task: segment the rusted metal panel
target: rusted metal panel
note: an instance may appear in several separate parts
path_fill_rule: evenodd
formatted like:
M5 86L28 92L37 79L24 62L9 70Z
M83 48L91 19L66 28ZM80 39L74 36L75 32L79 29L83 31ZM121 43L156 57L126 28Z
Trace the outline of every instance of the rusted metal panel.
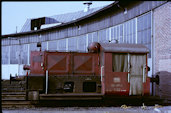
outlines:
M143 83L143 91L144 95L148 95L149 97L150 93L150 78L148 77L147 76L146 81L147 82Z
M150 79L147 75L148 75L148 65L146 65L146 82L144 83L143 84L143 93L144 95L148 95L149 97L150 93ZM147 55L146 53L146 64L148 64L148 60Z
M45 51L43 54L43 52L33 51L35 52L31 52L31 67L30 71L31 76L32 74L36 76L37 75L43 75L45 74L45 70L48 70L49 75L81 75L99 75L99 68L100 62L99 55L96 53L83 53L65 52L49 52Z
M44 75L44 71L41 66L41 63L43 63L43 58L44 60L43 54L45 53L38 51L31 51L31 55L30 57L31 63L30 68L30 72L31 76L32 74L36 76L37 75Z
M73 73L78 74L89 74L98 75L98 54L88 53L74 53L74 57L73 61L74 65Z
M64 53L60 52L46 52L45 55L45 64L46 70L50 71L49 72L49 76L50 75L65 74L70 73L71 69L70 64L71 66L70 62L71 64L70 60L71 58L71 54L66 52L67 53L62 52Z

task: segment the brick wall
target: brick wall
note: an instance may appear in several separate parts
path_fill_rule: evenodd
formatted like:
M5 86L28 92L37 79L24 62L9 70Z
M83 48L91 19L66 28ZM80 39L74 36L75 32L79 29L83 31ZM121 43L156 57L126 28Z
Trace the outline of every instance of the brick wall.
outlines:
M160 71L166 71L171 72L171 2L169 2L161 6L154 10L154 35L155 41L154 39L155 47L154 51L155 53L155 68L154 72L156 73Z
M157 95L168 100L171 100L171 2L167 2L167 3L155 9L153 15L154 26L153 28L154 32L153 37L154 35L154 63L155 61L154 68L154 73L159 75L160 79L159 85L155 85L155 95Z

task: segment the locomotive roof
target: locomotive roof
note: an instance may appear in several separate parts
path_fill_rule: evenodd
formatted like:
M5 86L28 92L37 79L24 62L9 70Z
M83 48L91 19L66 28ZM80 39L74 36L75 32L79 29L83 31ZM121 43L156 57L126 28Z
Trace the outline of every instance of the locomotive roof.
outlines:
M111 43L100 43L101 47L101 50L104 52L120 52L124 53L122 52L129 53L148 53L149 51L149 49L145 46L141 44L127 44L123 43L125 44Z

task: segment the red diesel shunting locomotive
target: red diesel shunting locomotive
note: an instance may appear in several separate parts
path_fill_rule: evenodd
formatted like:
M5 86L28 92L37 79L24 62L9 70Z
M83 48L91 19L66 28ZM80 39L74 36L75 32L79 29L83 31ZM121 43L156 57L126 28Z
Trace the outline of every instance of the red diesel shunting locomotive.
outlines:
M28 96L29 100L48 99L48 100L69 99L100 99L104 96L109 95L119 96L123 95L126 96L137 95L141 96L150 95L150 79L147 75L148 71L147 60L147 54L149 51L144 45L138 44L127 44L105 43L100 43L94 42L88 46L88 53L76 52L69 52L47 51L32 51L30 57L31 59L30 72L28 76Z

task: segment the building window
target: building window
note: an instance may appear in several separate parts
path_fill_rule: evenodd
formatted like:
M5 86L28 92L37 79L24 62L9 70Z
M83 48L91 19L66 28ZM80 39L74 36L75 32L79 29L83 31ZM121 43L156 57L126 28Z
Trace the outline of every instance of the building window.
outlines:
M2 63L3 64L9 64L9 46L2 46L2 53L1 51L2 59L1 58L2 61L1 60Z
M19 64L19 60L20 50L20 46L18 45L14 45L10 46L10 64Z
M43 51L47 50L47 42L41 42L41 50Z
M26 44L22 45L20 47L21 54L20 59L21 60L20 64L27 64L28 60L28 45Z
M92 32L94 33L89 33L88 36L88 45L92 43L93 42L98 42L99 41L98 36L98 32Z
M111 28L111 42L112 40L116 40L120 43L123 43L123 25L121 24L122 25L118 25Z
M123 24L124 30L124 34L123 32L124 36L123 42L126 43L136 43L136 19L131 19L133 20L128 21Z
M68 51L76 51L77 49L77 38L79 37L74 37L72 38L68 38Z
M140 44L144 44L147 48L148 46L149 51L150 49L149 56L150 58L151 56L151 13L152 12L148 13L137 18L137 33L138 37L137 35L138 43Z
M133 43L143 44L150 50L149 57L151 57L151 28L152 30L151 25L151 12L148 13L143 15L139 17L135 18L116 26L111 27L111 32L110 37L111 35L111 40L118 40L118 43L130 43L135 44Z
M99 32L93 32L92 35L93 42L99 42L98 33Z
M57 46L57 50L60 51L66 51L66 45L67 47L66 42L67 39L60 39L62 40L58 40Z
M82 35L77 38L78 44L77 42L78 46L78 49L76 50L81 51L83 52L84 51L85 52L87 48L86 45L86 35Z
M112 57L112 68L113 72L127 72L128 70L128 54L114 54L113 52Z
M93 35L94 34L90 33L88 35L88 45L92 43L93 41Z
M109 29L104 29L99 31L98 30L99 42L108 42L109 40Z

